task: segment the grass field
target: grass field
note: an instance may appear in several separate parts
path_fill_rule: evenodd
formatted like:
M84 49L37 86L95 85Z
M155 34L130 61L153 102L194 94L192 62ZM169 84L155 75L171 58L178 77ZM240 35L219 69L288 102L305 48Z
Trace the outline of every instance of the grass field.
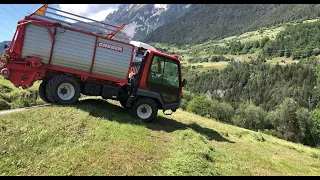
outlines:
M247 32L239 36L238 37L238 41L239 39L241 43L246 43L244 42L259 40L264 37L269 37L270 39L274 40L276 36L279 32L284 30L286 28L283 26L279 26L281 27L277 27L264 30L263 31L259 30L255 31Z
M283 57L275 57L277 58L272 58L272 60L267 60L267 63L275 64L280 63L278 64L282 64L282 60L283 62L284 60L285 64L292 63L296 63L300 61L296 60L292 60L292 57L287 58Z
M195 69L196 71L205 72L209 70L215 69L219 69L218 70L226 68L228 64L228 62L205 62L201 63L198 63L188 64L193 66L201 65L204 67L198 68Z
M221 123L179 110L171 116L165 116L159 111L159 116L154 123L148 124L142 123L138 118L132 118L116 101L107 101L100 99L88 99L67 107L62 106L44 107L0 116L0 175L7 175L135 175L254 175L320 175L320 150L278 139L271 136Z

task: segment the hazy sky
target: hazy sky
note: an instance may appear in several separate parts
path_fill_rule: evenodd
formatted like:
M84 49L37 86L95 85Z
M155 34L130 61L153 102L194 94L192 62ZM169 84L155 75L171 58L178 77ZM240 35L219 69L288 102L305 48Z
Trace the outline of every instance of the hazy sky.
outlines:
M41 6L43 4L0 4L0 42L7 40L11 40L14 34L16 27L18 21L23 19L27 14L31 13ZM89 17L96 20L103 20L108 14L112 12L118 8L119 4L49 4L50 7L58 8L62 10L70 12L84 16Z

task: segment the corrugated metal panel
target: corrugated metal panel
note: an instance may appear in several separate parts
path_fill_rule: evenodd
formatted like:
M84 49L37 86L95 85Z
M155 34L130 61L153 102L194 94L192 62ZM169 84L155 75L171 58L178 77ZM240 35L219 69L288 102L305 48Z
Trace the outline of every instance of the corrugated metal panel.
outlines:
M24 58L28 56L33 56L40 57L42 63L43 63L47 64L50 56L51 47L52 43L49 33L46 27L41 26L32 24L29 24L26 29L25 35L22 52L22 58Z
M52 65L68 68L85 72L89 72L92 60L93 52L94 51L95 37L90 35L85 34L74 31L66 30L62 28L57 28L57 33L52 58Z
M78 70L85 72L89 72L92 60L95 43L95 36L93 36L77 32L63 29L64 28L57 28L57 33L55 39L55 43L52 56L51 64L56 66ZM99 37L98 42L102 42L107 44L111 44L123 48L122 52L117 51L97 46L95 61L92 73L121 79L126 79L130 63L130 59L132 54L132 46L128 44L124 44L100 38ZM31 24L27 27L22 54L22 57L31 56L36 56L41 58L41 62L48 63L50 55L52 41L46 27Z
M132 53L132 49L134 48L130 45L99 38L97 42L102 42L106 44L109 44L124 48L122 52L121 52L97 46L96 54L93 69L93 73L116 78L122 79L126 79L126 78L130 64L130 60Z

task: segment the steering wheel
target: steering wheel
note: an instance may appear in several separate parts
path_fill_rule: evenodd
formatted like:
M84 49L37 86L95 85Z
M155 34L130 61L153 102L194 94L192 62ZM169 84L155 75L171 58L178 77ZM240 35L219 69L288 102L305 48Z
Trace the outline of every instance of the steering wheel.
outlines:
M152 75L152 77L157 77L157 73L153 71L151 71Z

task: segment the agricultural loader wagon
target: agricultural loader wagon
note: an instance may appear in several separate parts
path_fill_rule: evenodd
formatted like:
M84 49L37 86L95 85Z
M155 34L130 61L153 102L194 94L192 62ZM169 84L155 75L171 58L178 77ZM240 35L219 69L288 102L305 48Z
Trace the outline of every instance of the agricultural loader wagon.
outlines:
M165 114L170 114L178 109L181 101L183 87L186 81L182 80L180 63L176 55L167 55L147 44L135 41L129 41L122 29L125 25L115 26L57 9L45 4L35 11L18 22L17 28L10 44L6 49L5 54L0 60L0 74L12 82L16 87L29 88L36 81L42 80L39 89L39 95L44 101L49 103L66 105L75 103L79 98L81 94L92 96L100 96L105 99L118 100L123 107L128 109L132 114L146 122L151 122L157 115L158 109L162 109ZM172 111L169 113L165 113L167 109Z

